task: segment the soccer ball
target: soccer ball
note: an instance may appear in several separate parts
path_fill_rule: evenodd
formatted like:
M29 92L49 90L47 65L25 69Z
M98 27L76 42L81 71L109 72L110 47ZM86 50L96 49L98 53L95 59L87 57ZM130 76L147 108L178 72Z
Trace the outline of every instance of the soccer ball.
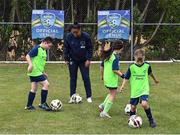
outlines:
M130 114L131 108L131 104L127 104L125 108L124 109L125 114L128 115Z
M142 118L141 117L136 115L133 115L129 118L128 123L129 127L132 128L140 128L142 125Z
M75 104L76 103L80 103L82 101L82 97L78 94L76 94Z
M73 94L70 99L70 103L77 103L77 104L81 102L82 102L82 97L78 94Z
M61 110L61 109L63 105L61 101L57 99L53 100L52 100L50 104L51 109L54 111L56 111Z

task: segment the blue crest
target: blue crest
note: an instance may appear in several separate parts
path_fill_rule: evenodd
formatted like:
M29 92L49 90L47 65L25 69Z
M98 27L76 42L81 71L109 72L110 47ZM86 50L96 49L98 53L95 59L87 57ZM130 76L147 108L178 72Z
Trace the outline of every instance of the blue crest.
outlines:
M119 26L120 26L121 22L121 15L116 13L112 13L108 15L106 19L107 23L110 27L115 28Z
M52 13L45 13L41 15L41 22L44 27L49 28L53 26L55 22L56 16Z

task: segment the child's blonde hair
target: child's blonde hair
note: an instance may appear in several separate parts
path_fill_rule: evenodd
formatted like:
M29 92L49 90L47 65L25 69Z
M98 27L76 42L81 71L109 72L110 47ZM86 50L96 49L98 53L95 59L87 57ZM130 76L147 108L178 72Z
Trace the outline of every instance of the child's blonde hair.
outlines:
M145 56L145 50L143 49L138 49L134 52L134 56L137 56L138 54L142 54L142 56Z

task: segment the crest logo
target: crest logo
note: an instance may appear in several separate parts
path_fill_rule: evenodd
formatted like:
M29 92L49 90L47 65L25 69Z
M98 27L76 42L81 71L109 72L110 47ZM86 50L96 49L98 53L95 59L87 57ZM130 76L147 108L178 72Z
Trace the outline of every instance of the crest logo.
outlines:
M85 45L86 44L85 41L82 41L80 42L81 48L86 48Z
M115 28L119 26L120 26L121 22L121 15L116 13L111 13L113 14L109 14L106 19L107 23L110 27Z
M85 44L85 41L81 41L80 44L82 46L86 45Z
M55 22L56 17L55 16L53 13L45 13L41 15L41 22L44 27L49 28L53 26Z
M146 74L146 70L144 70L143 73Z

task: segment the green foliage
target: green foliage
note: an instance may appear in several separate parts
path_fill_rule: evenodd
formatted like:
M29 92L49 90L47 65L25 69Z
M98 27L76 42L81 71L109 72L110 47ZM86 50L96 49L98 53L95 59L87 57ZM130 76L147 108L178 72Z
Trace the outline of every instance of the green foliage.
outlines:
M142 19L140 18L147 4L147 0L134 0L134 10L133 8L134 16L134 23L158 23L161 16L165 10L165 14L162 23L180 23L180 18L179 14L180 12L180 0L151 0L149 5ZM158 57L158 59L168 59L172 57L175 58L180 59L179 49L180 49L179 43L180 41L180 34L179 26L161 26L153 38L150 42L145 48L152 48L155 50L147 50L152 56L147 57L150 59L153 59ZM46 1L43 0L3 0L0 3L0 20L10 21L14 18L14 21L18 21L18 15L22 22L31 22L31 13L34 6L35 1L36 1L36 9L46 9ZM85 22L97 22L97 10L114 10L115 8L116 0L112 1L113 0L105 0L107 1L101 0L95 1L89 0L90 7L89 16L87 16L88 11L88 1L80 0L73 0L73 6L74 10L73 12L73 16L76 21ZM22 42L26 41L31 35L31 30L30 25L0 25L0 29L1 33L0 35L2 40L3 40L0 44L8 44L9 39L11 34L11 31L15 29L20 31L20 37L19 39L20 47L24 48ZM60 11L63 6L65 13L65 22L72 22L71 0L64 0L60 1L56 0L53 1L49 1L49 7L52 9L60 9ZM148 40L152 35L157 26L145 26L141 25L141 26L134 25L134 39L137 37L143 37L144 40ZM97 26L87 26L83 25L83 30L87 32L91 35L92 41L95 44L95 39L97 32ZM130 9L130 0L126 0L124 9ZM130 46L127 46L125 54L127 54L127 59L129 59ZM7 55L5 51L0 50L1 55ZM17 53L20 54L23 49L19 48ZM139 39L137 44L141 44ZM162 53L161 48L165 49ZM120 1L121 5L123 1Z
M180 52L180 45L179 47L180 37L179 32L180 27L178 26L160 26L157 32L153 38L147 46L147 48L151 48L146 50L149 59L161 59L166 60L172 58L180 59L179 50ZM163 12L165 11L165 14L163 18L162 23L178 23L180 22L180 18L179 14L180 10L180 1L178 0L151 0L150 4L144 18L144 22L147 23L158 23L161 17ZM148 40L151 37L157 26L156 25L152 26L138 26L134 25L135 36L140 35L142 36L144 40ZM144 9L145 5L142 9L141 3L137 2L134 8L134 21L137 22L141 22L143 21L138 19Z

